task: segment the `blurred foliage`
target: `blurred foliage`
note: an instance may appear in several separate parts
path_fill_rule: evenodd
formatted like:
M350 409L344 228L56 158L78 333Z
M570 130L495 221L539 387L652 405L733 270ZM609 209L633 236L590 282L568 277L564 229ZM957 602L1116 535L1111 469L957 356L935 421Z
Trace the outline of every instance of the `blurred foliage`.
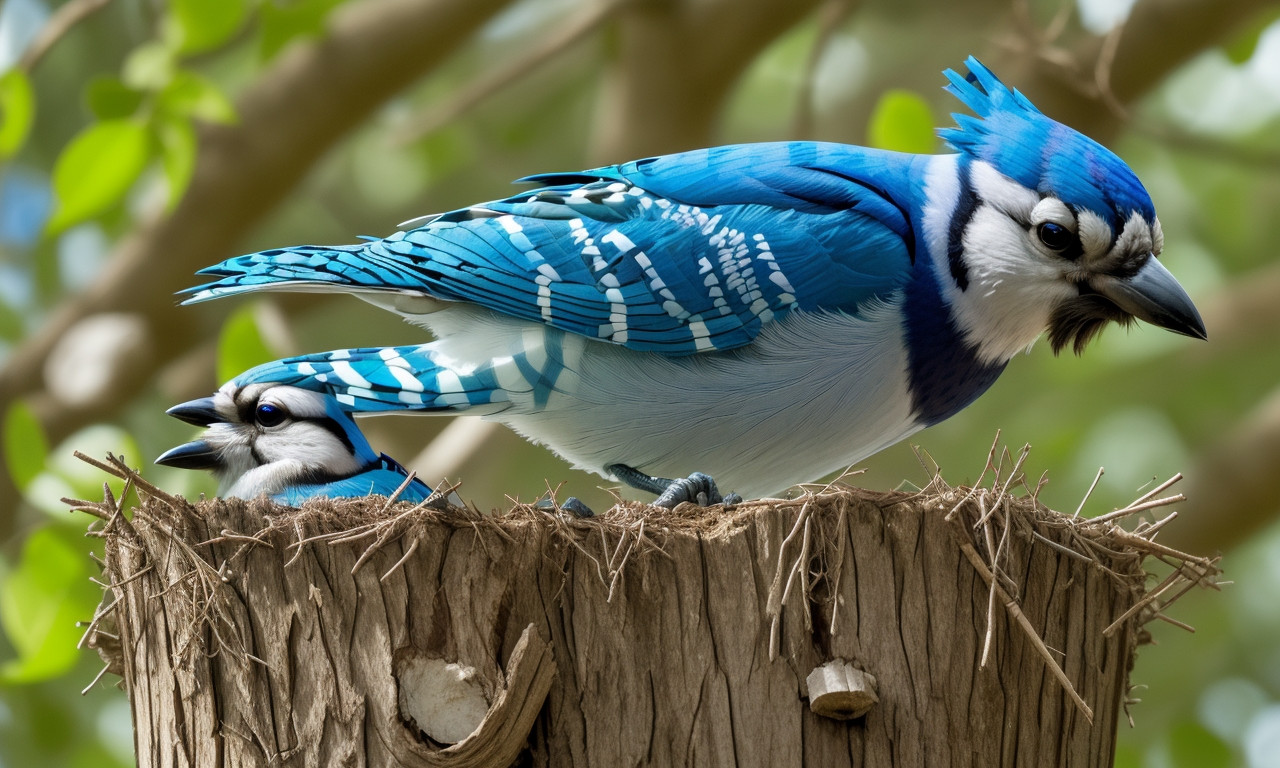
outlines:
M928 104L921 96L911 91L893 89L887 91L881 96L872 113L867 132L867 145L902 152L926 154L934 152L939 142L933 131L937 124Z
M60 4L51 0L0 1L0 361L108 269L114 248L181 200L196 171L201 125L236 123L235 100L297 42L322 38L335 8L362 0L116 0L69 29L34 67L21 62L21 53ZM123 453L135 466L190 438L193 429L162 414L174 402L208 393L229 376L273 356L346 346L404 344L422 340L423 332L357 300L272 297L213 308L174 308L206 323L207 336L183 340L191 354L163 370L125 405L48 449L31 405L21 401L2 414L8 473L23 492L13 536L0 550L0 767L43 764L109 766L132 762L127 701L106 682L80 696L99 665L74 646L99 597L81 516L68 516L60 497L99 498L104 477L69 456L72 450ZM509 180L531 173L594 166L591 148L600 99L597 77L619 42L612 29L566 51L424 137L405 132L495 66L510 61L580 7L572 0L523 0L488 25L439 71L401 94L315 164L297 190L242 242L242 250L305 242L349 242L358 234L387 234L402 219L507 194ZM1101 464L1107 469L1084 514L1110 511L1181 469L1277 390L1280 374L1275 332L1211 327L1212 351L1155 329L1111 330L1082 357L1054 357L1040 344L965 413L914 438L954 485L976 478L997 427L1011 446L1034 443L1028 475L1051 472L1042 500L1059 509L1074 510ZM1135 105L1115 148L1143 177L1162 214L1169 266L1204 308L1220 303L1229 287L1267 280L1280 227L1280 14L1272 10L1222 48L1203 51ZM956 105L941 90L940 68L958 65L964 53L985 54L1007 8L970 0L951 10L885 0L861 4L833 30L810 17L760 51L735 85L716 129L716 142L791 138L801 110L811 111L806 138L863 143L909 152L937 151L933 130ZM1191 593L1171 613L1198 633L1158 625L1133 674L1136 728L1122 731L1117 766L1280 766L1280 529L1273 525L1223 560L1233 584L1222 593ZM530 499L559 484L596 507L608 504L604 483L503 430L460 469L464 495L483 507L502 507L508 494ZM409 463L446 422L434 418L383 418L363 422L374 445ZM877 488L921 486L930 478L908 444L874 456L858 483ZM215 486L204 474L154 467L147 477L172 491L194 496ZM1104 0L1080 0L1070 23L1102 33L1123 14ZM1061 4L1032 0L1030 14L1047 25Z

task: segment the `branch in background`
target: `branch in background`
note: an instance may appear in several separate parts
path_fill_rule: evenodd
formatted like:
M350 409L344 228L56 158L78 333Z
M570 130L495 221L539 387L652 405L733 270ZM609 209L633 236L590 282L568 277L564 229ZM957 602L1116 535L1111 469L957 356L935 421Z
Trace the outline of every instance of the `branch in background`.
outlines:
M1241 419L1223 439L1200 454L1193 469L1188 472L1187 502L1177 525L1169 527L1162 541L1173 547L1193 546L1201 552L1226 551L1243 542L1264 527L1274 522L1280 508L1276 495L1276 468L1280 466L1280 388L1255 410Z
M70 0L56 10L22 55L17 66L24 71L30 72L51 48L76 25L107 5L111 0Z
M534 48L513 59L499 63L498 67L482 75L464 90L455 94L445 103L410 118L405 125L394 132L392 142L406 144L421 139L441 129L466 114L489 98L516 83L588 37L610 20L623 5L634 0L600 0L567 21L557 20L556 25L559 31L543 40Z
M819 10L818 35L809 53L803 77L796 97L797 109L791 131L793 137L800 140L811 138L813 133L815 106L813 102L814 86L820 65L832 39L841 26L854 10L856 0L828 0Z
M697 2L636 2L621 9L616 49L603 68L599 84L590 162L601 164L690 149L713 143L715 123L722 115L724 103L743 72L762 50L788 31L818 5L819 0L701 0Z
M75 429L110 416L154 378L157 371L207 335L225 307L174 311L172 292L187 285L193 270L221 259L286 196L323 153L385 101L441 61L509 0L364 0L335 10L327 39L298 45L280 57L239 100L240 124L202 128L196 172L186 195L174 212L144 225L119 245L105 273L86 295L70 297L39 331L13 352L0 374L0 413L16 398L31 395L50 439L56 441ZM706 0L700 3L631 3L620 7L618 54L603 74L593 160L618 160L709 143L727 93L758 52L801 19L818 0L794 3ZM1148 0L1138 5L1120 41L1109 79L1118 98L1128 103L1186 60L1243 27L1266 6L1262 0ZM53 345L82 320L104 312L140 313L156 338L151 359L129 366L95 409L67 407L45 394L42 373ZM1063 69L1041 66L1020 83L1036 93L1037 101L1062 101L1059 109L1045 109L1075 125L1099 124L1091 133L1104 139L1120 126L1112 113L1062 85ZM1101 41L1092 38L1079 45L1078 61L1097 61ZM0 471L0 494L12 496L8 474ZM0 539L13 521L0 514Z
M1140 122L1135 121L1128 126L1134 132L1151 138L1171 149L1200 155L1224 163L1228 163L1252 170L1266 169L1271 170L1280 170L1280 150L1248 146L1214 137L1193 133L1172 125Z
M230 308L174 310L173 293L189 284L194 270L225 258L248 233L279 204L325 152L390 98L443 61L510 0L363 0L334 10L326 38L298 44L281 55L238 100L238 124L201 126L195 173L184 197L172 212L143 224L118 245L105 271L85 294L69 297L35 334L14 350L0 374L0 413L17 398L31 397L52 444L76 429L107 417L143 389L159 368L208 334L213 320ZM43 373L51 351L81 321L109 311L141 315L155 338L150 360L126 367L91 409L55 402L44 392ZM13 498L8 472L0 472L0 495ZM0 540L6 536L14 520L8 514L0 517Z
M1227 42L1274 6L1270 0L1139 0L1114 42L1114 60L1108 65L1107 38L1089 37L1066 49L1051 45L1043 48L1009 37L999 39L1002 47L1012 50L1026 72L1018 84L1025 92L1035 93L1037 105L1047 114L1065 116L1072 127L1107 145L1124 126L1120 118L1108 105L1099 82L1121 107L1138 101L1175 70L1206 49Z

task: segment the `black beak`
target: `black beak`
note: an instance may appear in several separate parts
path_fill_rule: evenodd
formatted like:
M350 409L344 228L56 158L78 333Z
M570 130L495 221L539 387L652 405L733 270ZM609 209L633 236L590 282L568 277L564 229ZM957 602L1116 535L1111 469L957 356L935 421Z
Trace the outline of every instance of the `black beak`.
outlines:
M1181 334L1200 339L1207 339L1207 334L1202 318L1186 292L1173 276L1153 255L1136 274L1127 278L1100 276L1092 278L1089 282L1092 289L1132 316L1156 326Z
M215 470L219 465L219 457L214 448L208 442L197 440L173 448L161 455L155 460L155 464L193 470Z
M216 422L226 421L225 417L219 414L214 406L214 398L208 397L186 402L169 408L166 413L184 422L202 427L207 427Z

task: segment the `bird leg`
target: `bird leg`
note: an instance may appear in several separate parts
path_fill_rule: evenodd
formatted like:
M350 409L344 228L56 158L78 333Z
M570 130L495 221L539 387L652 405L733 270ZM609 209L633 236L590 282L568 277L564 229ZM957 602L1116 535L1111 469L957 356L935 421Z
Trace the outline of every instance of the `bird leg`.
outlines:
M605 467L606 471L612 474L631 487L658 495L653 505L670 509L683 502L688 501L703 506L722 504L729 506L742 502L742 497L735 493L721 495L712 476L699 472L694 472L686 478L672 479L650 476L624 464L612 464Z

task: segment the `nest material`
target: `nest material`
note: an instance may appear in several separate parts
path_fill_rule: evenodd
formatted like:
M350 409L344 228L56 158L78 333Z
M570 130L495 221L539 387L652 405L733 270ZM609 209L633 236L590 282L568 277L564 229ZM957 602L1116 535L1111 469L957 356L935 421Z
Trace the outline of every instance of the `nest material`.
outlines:
M682 506L670 511L623 500L596 518L578 519L519 503L500 516L447 505L439 496L418 505L364 500L315 500L299 508L282 508L265 501L211 500L192 503L154 487L114 456L92 464L127 481L125 493L117 500L107 489L104 502L65 501L103 520L90 533L106 539L106 561L137 556L143 548L139 525L170 542L162 558L135 562L130 581L159 568L166 572L164 583L188 606L189 626L176 629L178 656L226 654L256 662L241 619L223 586L236 579L239 559L258 547L278 550L288 569L308 548L345 548L359 552L350 573L366 568L389 543L398 543L400 554L378 577L384 583L414 558L423 531L429 528L472 529L481 548L501 540L509 544L532 531L577 553L594 573L609 603L626 578L646 579L653 558L669 558L668 545L673 538L694 538L708 546L735 536L764 514L779 514L792 524L775 549L764 541L762 554L774 564L765 613L770 619L769 658L778 658L786 606L820 604L823 610L800 610L807 634L835 636L844 602L838 593L847 549L838 543L850 536L850 510L864 502L888 511L899 504L930 510L949 524L955 545L989 590L980 666L989 664L1000 612L1005 612L1085 719L1092 723L1093 712L1060 664L1061 651L1050 650L1023 609L1022 580L1006 563L1015 540L1048 548L1107 577L1125 609L1113 617L1103 634L1125 633L1127 675L1134 647L1150 637L1143 627L1157 618L1185 627L1164 613L1169 605L1193 586L1215 586L1219 573L1217 560L1192 556L1160 545L1155 536L1177 513L1127 529L1120 522L1181 500L1181 496L1160 496L1177 478L1146 494L1127 507L1092 519L1056 513L1036 499L1044 480L1032 488L1021 472L1027 450L1015 457L994 447L974 488L948 486L936 472L930 485L916 493L866 491L838 484L805 488L797 498L754 500L729 509ZM84 638L108 662L103 671L121 672L120 650L111 627L125 581L105 584L106 598ZM217 537L192 541L191 528L226 518L261 522L255 530L222 529ZM1161 562L1168 573L1151 589L1144 563ZM214 561L207 555L215 545L235 545L229 558ZM142 503L129 518L124 501L135 489ZM489 694L500 695L502 676L489 676Z

